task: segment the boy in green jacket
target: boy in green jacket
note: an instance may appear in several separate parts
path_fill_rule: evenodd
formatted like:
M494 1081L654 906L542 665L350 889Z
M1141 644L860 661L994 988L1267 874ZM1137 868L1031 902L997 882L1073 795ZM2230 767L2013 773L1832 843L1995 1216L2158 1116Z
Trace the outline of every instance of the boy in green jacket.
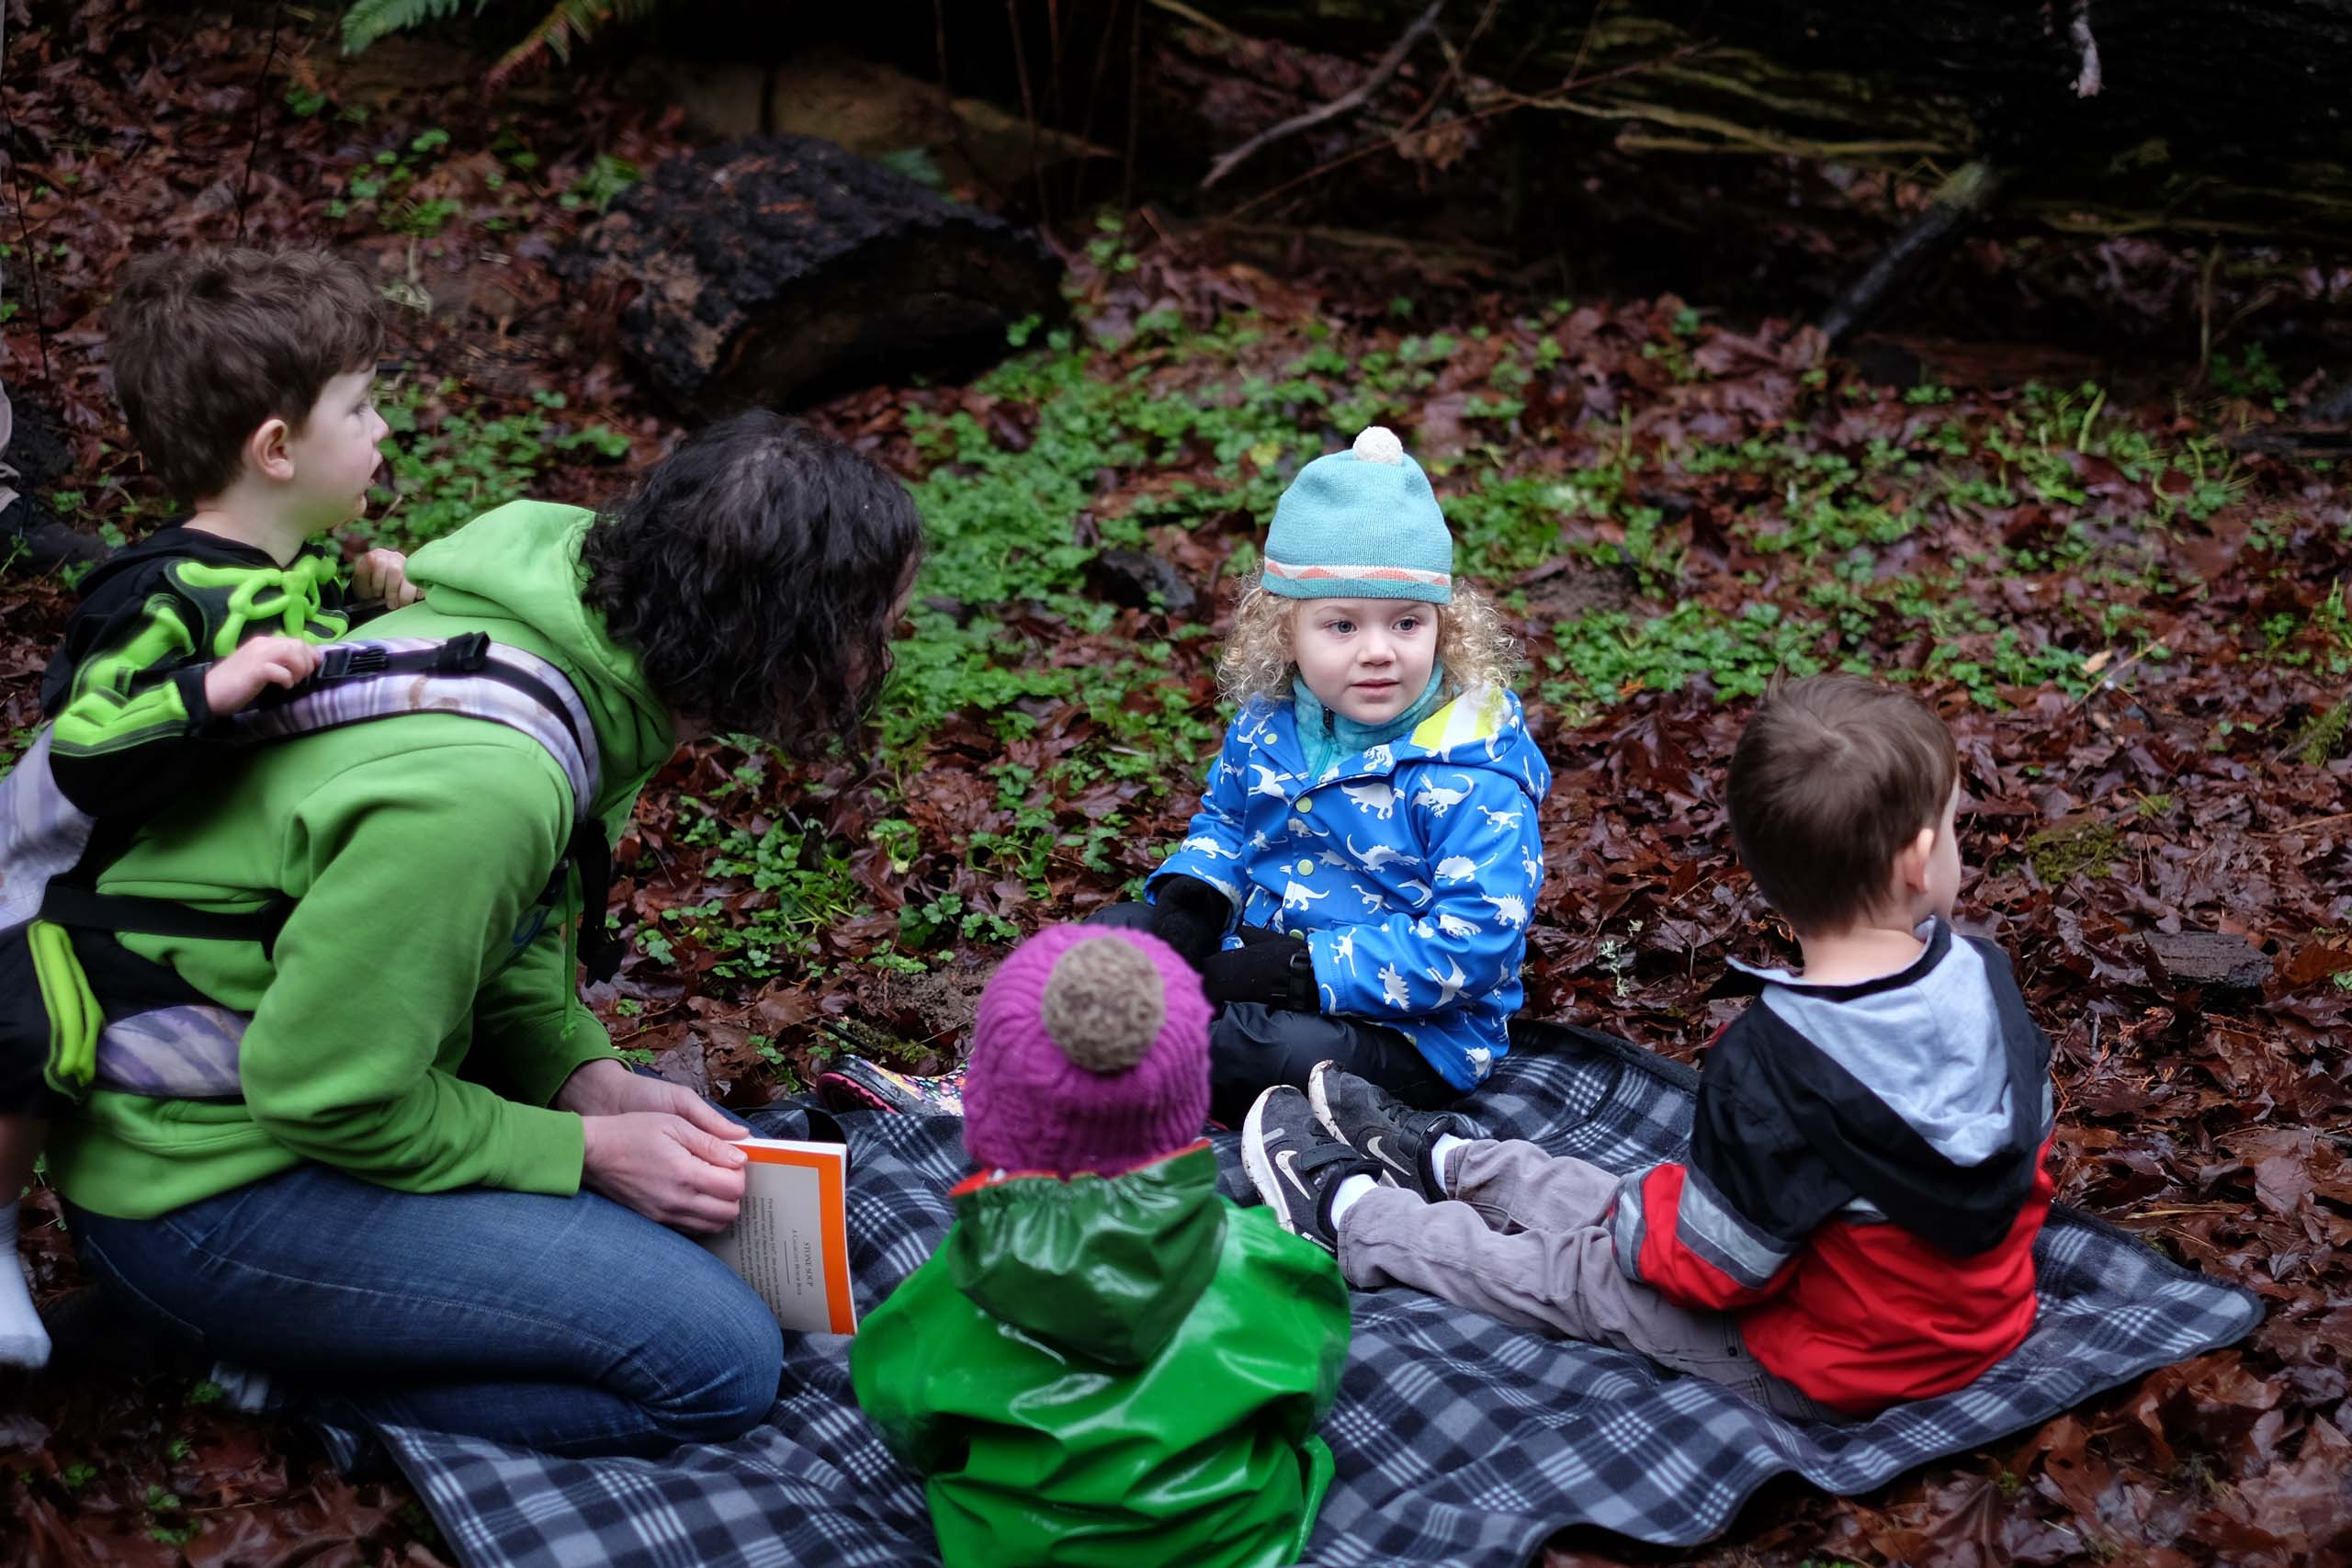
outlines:
M356 565L348 605L338 556L318 537L362 512L387 426L373 406L374 367L383 340L375 291L356 265L322 251L210 250L141 258L124 274L110 315L107 344L117 394L140 452L173 495L194 498L191 514L111 557L81 584L83 598L42 680L42 709L53 722L40 756L60 795L107 827L100 844L119 843L135 819L181 795L228 753L222 721L273 685L292 686L317 667L316 645L341 637L370 599L377 610L414 601L401 553L374 549ZM0 1245L15 1256L18 1199L40 1151L49 1094L39 1053L9 1051L0 1062ZM0 1261L0 1364L42 1365L51 1348L17 1269Z
M1329 1257L1281 1231L1264 1208L1239 1209L1216 1192L1216 1160L1199 1136L1208 1109L1208 1008L1195 973L1171 948L1142 931L1069 925L1042 931L1007 959L981 998L965 1096L965 1140L981 1172L954 1190L957 1221L937 1251L866 1320L852 1351L855 1394L893 1450L925 1473L933 1519L948 1568L1122 1567L1273 1568L1301 1555L1331 1475L1330 1453L1313 1431L1334 1399L1349 1341L1348 1293Z

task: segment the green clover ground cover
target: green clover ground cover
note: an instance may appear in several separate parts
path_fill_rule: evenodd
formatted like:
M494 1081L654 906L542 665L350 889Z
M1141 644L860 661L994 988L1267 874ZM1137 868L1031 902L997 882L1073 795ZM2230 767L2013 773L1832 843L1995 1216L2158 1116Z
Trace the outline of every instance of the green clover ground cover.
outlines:
M876 780L831 833L707 811L715 870L745 870L775 902L732 917L718 899L667 912L649 945L684 934L722 954L716 974L758 980L821 960L841 920L876 920L865 960L912 972L959 949L997 949L1018 934L1023 902L1062 910L1078 884L1132 890L1181 826L1226 716L1213 703L1214 616L1256 565L1255 542L1295 468L1374 421L1394 423L1431 474L1460 542L1459 570L1488 586L1521 620L1532 667L1523 685L1556 736L1601 723L1632 695L1700 686L1724 700L1757 694L1776 670L1871 669L1998 709L2051 691L2079 699L2109 668L2160 662L2171 653L2155 627L2184 590L2169 562L2174 536L2240 501L2247 484L2216 439L2150 434L2088 387L1963 399L1946 389L1880 389L1820 368L1798 374L1723 355L1696 312L1671 302L1580 312L1566 303L1491 325L1424 334L1230 311L1193 324L1176 309L1095 314L1116 255L1081 293L1072 325L1041 335L1017 330L1018 353L969 388L910 393L899 454L925 521L930 548L890 684L876 711ZM1111 547L1154 550L1186 566L1204 603L1185 618L1113 605L1089 581L1090 562ZM936 797L943 771L978 769L990 785L946 814ZM1562 418L1561 385L1585 389L1583 417ZM897 909L860 869L880 857ZM1739 417L1684 418L1691 407L1733 407Z
M1215 621L1250 571L1272 505L1297 468L1374 422L1393 424L1430 473L1459 541L1458 570L1498 596L1521 630L1530 665L1521 688L1555 736L1597 725L1634 695L1698 687L1725 700L1756 694L1776 670L1870 669L1997 709L2050 690L2078 699L2109 669L2165 660L2167 609L2196 591L2173 563L2175 536L2258 498L2214 435L2159 433L2088 386L1989 396L1867 386L1835 366L1792 370L1673 299L1599 309L1569 303L1442 330L1411 330L1410 311L1366 324L1272 312L1123 303L1136 270L1114 243L1076 283L1069 325L1015 329L1013 355L967 388L910 390L890 450L924 515L929 547L907 637L876 716L873 777L830 821L764 812L793 771L746 742L736 775L675 800L674 842L705 857L709 884L639 915L640 948L741 984L824 971L854 925L865 962L913 973L958 950L999 948L1023 930L1022 905L1054 907L1078 884L1132 889L1180 826L1226 716L1214 701ZM543 391L528 405L476 406L448 382L410 378L386 390L392 481L368 533L411 547L578 463L625 456L628 438ZM1089 571L1108 547L1154 551L1176 562L1204 599L1185 616L1110 604ZM2322 608L2266 624L2268 657L2315 676L2352 662L2352 642ZM944 815L933 788L942 771L982 769L989 786ZM2296 744L2332 751L2346 730L2340 705L2311 714ZM2262 519L2284 549L2291 520Z

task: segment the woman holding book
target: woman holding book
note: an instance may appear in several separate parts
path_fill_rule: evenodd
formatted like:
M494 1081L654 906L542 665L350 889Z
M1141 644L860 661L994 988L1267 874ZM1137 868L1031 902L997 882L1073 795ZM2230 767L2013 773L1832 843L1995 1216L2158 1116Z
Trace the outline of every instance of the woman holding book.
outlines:
M725 1228L743 1191L741 1128L693 1095L629 1072L575 991L578 952L605 944L602 879L577 866L573 776L532 736L461 714L419 711L258 746L218 783L160 811L97 877L97 890L231 912L281 897L288 911L273 942L125 935L120 942L203 996L241 1039L235 1095L199 1099L101 1088L57 1120L49 1167L91 1269L141 1313L243 1374L228 1380L333 1420L436 1427L560 1453L650 1452L740 1435L771 1408L782 1363L779 1327L754 1291L685 1234ZM371 625L370 637L447 643L476 632L551 666L594 739L587 811L611 834L681 739L721 730L752 733L804 750L850 730L888 667L888 646L919 550L920 525L907 491L870 461L798 425L756 412L712 426L649 472L639 492L604 513L518 501L418 551L407 569L424 599Z

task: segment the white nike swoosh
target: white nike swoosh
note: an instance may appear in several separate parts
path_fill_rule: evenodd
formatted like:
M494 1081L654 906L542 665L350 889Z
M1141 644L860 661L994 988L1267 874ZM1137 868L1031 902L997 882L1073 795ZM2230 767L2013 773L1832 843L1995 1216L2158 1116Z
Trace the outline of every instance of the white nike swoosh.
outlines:
M1284 1177L1302 1197L1309 1196L1309 1190L1306 1184L1297 1177L1293 1167L1297 1150L1284 1150L1276 1156L1274 1163Z
M1393 1165L1396 1163L1384 1147L1384 1135L1374 1134L1367 1139L1363 1151L1367 1156L1372 1157L1384 1163Z

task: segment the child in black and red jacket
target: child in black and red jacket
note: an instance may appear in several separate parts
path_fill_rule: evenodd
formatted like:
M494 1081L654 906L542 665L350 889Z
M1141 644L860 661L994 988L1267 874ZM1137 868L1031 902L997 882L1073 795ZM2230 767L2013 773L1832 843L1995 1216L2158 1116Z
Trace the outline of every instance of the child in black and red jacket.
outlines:
M1948 925L1961 869L1955 836L1958 759L1943 724L1908 695L1856 676L1824 676L1776 685L1744 730L1731 764L1728 807L1740 859L1799 936L1804 973L1761 972L1762 996L1708 1051L1687 1158L1623 1178L1525 1143L1484 1141L1460 1114L1410 1111L1326 1063L1307 1091L1271 1089L1250 1114L1243 1150L1254 1180L1287 1227L1334 1250L1352 1284L1405 1283L1527 1326L1637 1350L1800 1418L1851 1417L1963 1387L2023 1341L2035 1317L2033 1247L2053 1193L2045 1162L2053 1118L2047 1040L2031 1020L2002 952Z

